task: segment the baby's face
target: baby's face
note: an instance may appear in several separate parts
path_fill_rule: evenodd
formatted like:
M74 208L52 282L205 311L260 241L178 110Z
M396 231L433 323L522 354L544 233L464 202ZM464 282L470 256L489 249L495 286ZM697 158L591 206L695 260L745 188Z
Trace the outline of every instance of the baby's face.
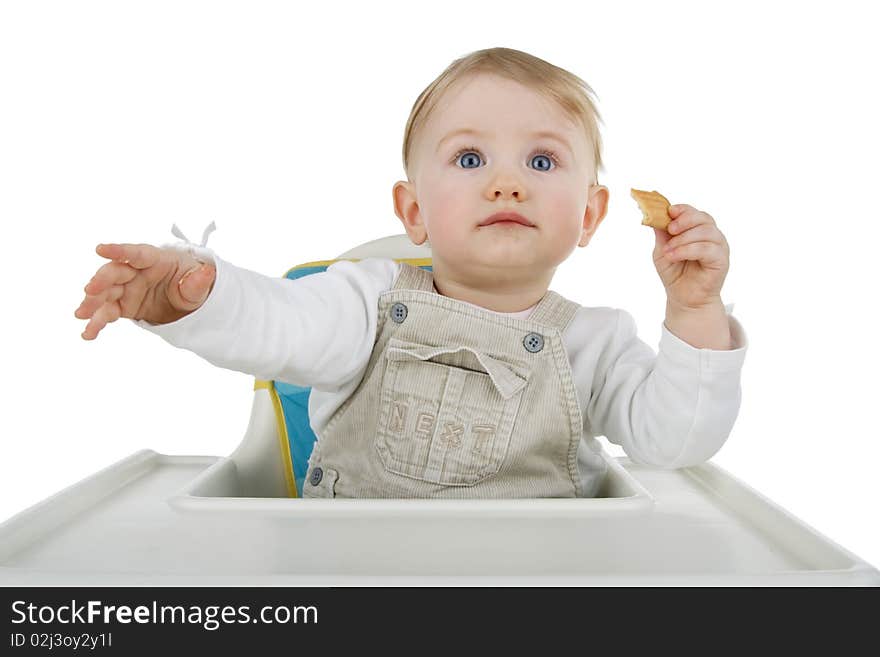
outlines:
M487 74L478 74L446 93L413 145L413 181L395 185L395 208L413 242L419 244L429 239L435 264L464 272L506 268L536 275L556 268L578 245L585 246L607 209L607 189L596 185L591 145L583 131L554 102L513 81ZM533 227L508 222L482 225L492 214L509 210L522 215Z

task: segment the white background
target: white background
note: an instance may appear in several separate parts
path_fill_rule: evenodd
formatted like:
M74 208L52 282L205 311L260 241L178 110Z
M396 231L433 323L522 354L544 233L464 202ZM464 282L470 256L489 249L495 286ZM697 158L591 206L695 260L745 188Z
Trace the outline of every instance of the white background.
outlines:
M599 180L611 189L610 211L593 242L561 265L551 287L582 304L624 307L635 316L642 338L656 349L664 314L665 294L652 265L653 231L644 227L628 188L659 189L674 203L687 203L712 214L731 244L731 269L722 295L746 328L750 343L743 374L743 403L737 425L715 462L862 559L880 567L878 385L878 122L876 24L857 3L718 3L452 2L437 3L12 2L0 4L0 216L2 220L2 414L0 418L0 521L143 447L170 454L228 455L242 438L249 417L253 378L216 368L123 320L109 326L94 343L79 338L86 323L73 317L85 284L103 261L93 250L100 241L168 242L173 221L195 242L212 219L219 226L208 242L226 260L274 276L304 261L331 258L360 243L403 231L392 207L391 185L403 176L401 149L405 121L419 92L454 59L479 48L505 46L524 50L582 76L598 93L607 165Z

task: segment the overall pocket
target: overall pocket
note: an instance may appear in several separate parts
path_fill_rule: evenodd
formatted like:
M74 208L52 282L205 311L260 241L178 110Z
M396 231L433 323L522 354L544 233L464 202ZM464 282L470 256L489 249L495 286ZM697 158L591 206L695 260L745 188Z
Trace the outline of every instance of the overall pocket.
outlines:
M435 484L455 486L471 486L497 473L505 458L520 403L530 372L524 364L506 362L467 347L457 346L431 347L392 338L386 350L376 441L376 448L386 471Z

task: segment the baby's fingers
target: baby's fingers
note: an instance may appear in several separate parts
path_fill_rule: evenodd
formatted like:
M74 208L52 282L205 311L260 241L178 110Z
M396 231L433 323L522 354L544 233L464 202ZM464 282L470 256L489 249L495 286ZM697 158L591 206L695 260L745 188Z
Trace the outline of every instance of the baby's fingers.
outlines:
M74 316L79 319L89 319L99 307L100 308L104 303L117 301L122 298L125 288L121 285L115 285L98 294L92 295L88 293L74 313Z
M92 340L96 338L98 334L107 324L117 320L121 314L121 310L117 302L109 302L100 306L93 315L82 334L83 339L88 340Z
M154 265L159 261L161 253L160 249L148 244L119 244L112 243L108 244L99 244L96 248L96 252L103 257L128 265L137 269L143 269Z
M214 281L216 270L213 265L206 263L199 263L183 274L178 283L177 291L183 304L181 304L183 309L188 310L197 308L202 305L208 296Z
M137 275L137 270L128 265L117 262L111 262L101 266L89 282L84 288L84 292L88 295L97 295L114 285L126 284L132 281Z

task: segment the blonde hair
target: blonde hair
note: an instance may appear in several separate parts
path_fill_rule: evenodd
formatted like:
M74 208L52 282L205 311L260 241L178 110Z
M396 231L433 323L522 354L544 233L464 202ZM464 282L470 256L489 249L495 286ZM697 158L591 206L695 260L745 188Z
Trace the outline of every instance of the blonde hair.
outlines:
M407 177L411 182L410 167L414 137L418 135L445 92L456 83L470 75L480 73L491 73L517 82L556 102L573 121L580 122L593 149L593 157L596 174L604 167L601 156L602 142L598 124L602 120L592 99L596 94L584 80L568 71L527 53L509 48L497 47L473 52L452 62L440 75L423 90L413 105L405 130L403 146L403 164Z

